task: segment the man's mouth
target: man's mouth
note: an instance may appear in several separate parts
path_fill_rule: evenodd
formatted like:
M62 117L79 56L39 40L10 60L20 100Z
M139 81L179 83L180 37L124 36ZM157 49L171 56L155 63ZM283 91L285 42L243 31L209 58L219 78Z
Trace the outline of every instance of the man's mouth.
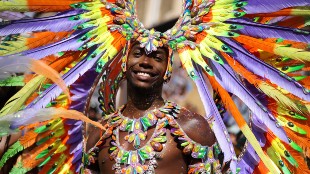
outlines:
M156 74L148 72L136 71L134 71L135 74L142 77L152 77L156 76Z
M136 70L138 71L133 71L133 72L138 80L147 81L151 80L152 79L157 75L154 73L143 71Z
M142 72L137 72L136 74L143 77L150 77L152 76L148 73Z

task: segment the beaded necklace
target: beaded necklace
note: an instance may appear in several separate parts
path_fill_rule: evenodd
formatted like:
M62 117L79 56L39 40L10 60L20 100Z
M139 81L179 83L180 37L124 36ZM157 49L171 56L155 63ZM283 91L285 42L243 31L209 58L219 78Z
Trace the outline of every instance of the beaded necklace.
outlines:
M158 117L162 117L162 111L169 112L173 107L171 102L165 102L165 105L158 109L154 109L148 112L144 115L141 117L137 119L132 119L127 117L122 114L122 110L124 109L124 106L119 109L117 113L123 121L122 122L119 127L119 130L128 132L128 135L124 137L125 140L130 143L134 142L133 143L134 148L137 149L140 147L140 142L145 140L147 135L147 131L148 129L156 124L158 120Z
M123 107L117 112L115 116L110 118L111 126L115 120L121 120L119 126L113 130L111 143L110 141L111 146L109 150L111 158L115 160L116 163L114 164L113 169L118 173L144 173L151 174L155 173L155 169L157 166L157 160L156 162L157 153L162 151L163 145L167 141L166 132L166 126L168 125L167 114L172 116L176 116L180 111L180 107L174 103L166 101L164 106L158 109L154 109L138 119L131 119L121 114ZM135 150L126 150L120 145L119 138L119 130L128 132L128 135L123 138L130 143L134 142L134 146ZM144 146L140 148L140 140L145 140L146 138L148 128L152 127L152 126L156 125L155 130L152 136ZM126 166L123 168L120 166L122 165Z

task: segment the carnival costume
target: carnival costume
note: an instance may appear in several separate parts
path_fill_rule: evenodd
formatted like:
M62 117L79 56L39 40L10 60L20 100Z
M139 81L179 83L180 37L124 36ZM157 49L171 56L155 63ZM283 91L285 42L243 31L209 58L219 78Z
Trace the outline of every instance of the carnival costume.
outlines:
M209 120L224 156L224 162L230 162L230 169L234 174L237 170L241 173L310 173L303 158L310 157L309 149L310 83L309 77L304 73L309 70L310 53L308 49L310 33L305 29L309 23L310 1L303 0L183 0L183 11L174 27L163 33L152 30L145 29L136 17L135 0L0 0L0 11L21 12L60 12L52 16L34 19L22 19L2 22L0 29L1 42L0 49L0 61L2 72L19 72L20 68L3 70L6 67L15 67L19 64L27 65L34 73L23 76L8 77L0 82L1 86L24 85L24 87L9 100L1 111L0 123L2 136L21 131L23 135L5 153L0 162L1 169L7 160L22 151L30 149L22 155L12 169L11 173L25 173L39 166L39 173L77 173L83 171L89 155L84 149L85 138L83 134L83 122L89 122L108 132L109 127L91 121L82 114L88 106L89 97L93 92L93 88L102 77L99 102L105 116L115 111L115 95L126 68L127 55L131 42L138 41L148 54L160 47L164 46L169 48L170 54L165 80L169 80L171 73L172 51L178 52L183 67L196 84L206 112L205 118ZM247 143L241 156L237 158L219 110L207 88L206 81L209 81L213 89L217 92L222 104L231 114L247 139ZM153 156L145 151L137 150L132 153L135 159L131 158L136 166L143 166L134 170L139 173L146 172L152 163ZM231 94L237 95L252 111L250 125L245 121L231 98ZM161 124L169 124L170 113L155 123L153 119L146 117L141 118L139 126L156 125L160 137ZM122 153L116 140L110 152L118 164L125 164L120 160L127 157L126 152ZM139 141L144 138L139 130L129 132L128 141L132 141L139 150ZM189 148L191 152L201 152L193 148L191 143L185 141L184 148ZM116 127L124 130L133 126L123 123ZM148 167L143 168L145 158L149 160ZM112 132L111 136L117 139L117 133ZM117 164L115 170L123 170Z

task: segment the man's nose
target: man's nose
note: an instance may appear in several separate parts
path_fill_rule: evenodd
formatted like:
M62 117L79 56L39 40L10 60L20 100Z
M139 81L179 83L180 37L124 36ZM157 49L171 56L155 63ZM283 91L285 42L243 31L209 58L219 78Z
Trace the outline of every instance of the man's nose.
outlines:
M152 58L151 57L147 55L143 55L142 58L141 62L139 64L140 67L147 68L152 68L151 60Z

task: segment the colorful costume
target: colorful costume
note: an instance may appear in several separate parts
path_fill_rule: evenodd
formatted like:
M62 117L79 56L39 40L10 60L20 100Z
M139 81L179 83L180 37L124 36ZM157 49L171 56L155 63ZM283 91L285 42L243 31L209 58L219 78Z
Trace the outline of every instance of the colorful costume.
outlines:
M136 17L134 0L9 0L0 2L0 11L27 12L60 12L52 16L35 19L23 19L3 22L0 28L0 34L3 38L0 47L0 62L3 72L18 71L20 68L3 70L6 67L15 67L19 64L27 65L35 74L11 77L0 82L3 87L18 84L24 84L23 88L11 98L0 112L1 136L23 130L23 136L7 150L0 162L0 168L4 165L7 159L26 149L30 149L28 155L22 155L11 171L23 173L40 166L40 173L72 173L82 171L84 162L83 137L83 122L90 122L106 130L102 125L92 122L81 114L88 105L88 99L92 92L92 87L97 84L101 76L103 80L99 100L104 115L114 112L114 102L118 84L123 77L122 69L126 70L125 63L130 41L138 41L148 54L162 46L168 46L171 52L178 51L183 67L196 84L206 111L206 118L212 122L212 127L224 156L224 162L230 161L231 172L239 171L243 173L281 173L296 173L309 172L303 157L309 157L309 125L310 105L309 78L305 73L309 68L310 54L308 46L310 34L305 28L309 22L309 2L305 0L184 0L183 12L174 27L164 33L145 29ZM248 141L247 145L239 159L235 155L233 147L218 110L206 85L207 79L221 98L224 107L230 112ZM248 106L252 113L250 127L244 120L231 98L230 94L236 95ZM165 78L170 79L172 59L171 55Z

